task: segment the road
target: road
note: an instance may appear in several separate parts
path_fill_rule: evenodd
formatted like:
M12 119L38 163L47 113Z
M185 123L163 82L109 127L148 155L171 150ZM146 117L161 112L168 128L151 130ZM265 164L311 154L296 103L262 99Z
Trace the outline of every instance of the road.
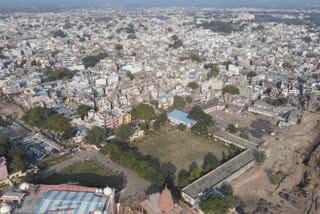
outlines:
M97 151L90 152L88 151L84 151L82 152L78 152L74 154L72 158L65 161L49 168L39 173L40 179L44 179L71 166L84 159L89 159L96 162L107 170L116 175L120 175L126 184L125 189L122 190L120 196L120 200L128 197L133 195L137 192L141 190L146 190L151 184L143 179L139 177L132 172L119 166L114 163L108 158L104 156Z

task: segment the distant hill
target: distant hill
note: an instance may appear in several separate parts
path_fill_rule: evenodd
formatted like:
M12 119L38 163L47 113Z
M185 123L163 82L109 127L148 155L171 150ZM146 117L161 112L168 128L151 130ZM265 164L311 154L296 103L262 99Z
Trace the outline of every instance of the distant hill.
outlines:
M228 8L249 7L266 8L293 9L320 9L320 0L89 0L91 1L85 0L0 0L0 9L12 9L61 9L84 8L109 7L171 7L212 7Z

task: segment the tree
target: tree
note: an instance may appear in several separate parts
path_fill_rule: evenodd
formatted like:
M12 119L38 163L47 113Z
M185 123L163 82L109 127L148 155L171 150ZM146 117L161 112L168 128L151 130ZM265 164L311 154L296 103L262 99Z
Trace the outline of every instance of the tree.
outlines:
M68 36L67 35L64 31L60 30L56 30L58 31L53 32L53 37L57 38L58 37L64 38Z
M120 141L124 141L129 139L133 134L134 132L132 128L129 124L121 124L117 130L116 132L116 136Z
M180 176L178 180L178 184L180 188L182 188L186 186L190 183L189 176Z
M266 159L267 157L265 153L263 152L258 152L256 159L257 163L258 166L262 165Z
M238 132L238 128L233 124L228 124L228 127L225 129L231 133L237 133Z
M69 128L65 129L61 137L62 137L63 140L68 140L72 138L73 136L74 138L75 133L75 129L71 127L67 127Z
M150 102L157 110L159 106L159 101L157 100L151 100Z
M179 37L177 35L173 35L171 38L175 41L179 40Z
M277 171L279 172L274 173L272 177L272 184L277 185L279 185L283 178L283 173L281 171Z
M82 104L78 106L76 110L76 112L78 115L82 115L81 116L82 121L87 115L88 117L88 111L92 109L91 107L87 105Z
M249 140L249 135L246 133L242 133L241 132L240 137L244 139Z
M189 113L188 118L195 120L204 124L204 125L208 125L211 120L212 122L212 117L204 112L201 108L200 106L194 106Z
M117 48L115 49L119 51L123 49L123 45L119 44L117 44L115 48Z
M106 135L105 131L102 128L95 126L91 128L93 129L88 130L85 137L84 138L85 143L90 144L92 144L98 146L106 139Z
M205 64L204 67L206 69L210 69L209 73L207 75L209 80L210 79L213 77L216 77L220 72L220 70L216 64L210 63L209 64Z
M131 115L133 120L141 119L144 120L150 120L154 113L154 109L151 105L141 103L133 107L133 109L131 111Z
M164 112L160 114L156 117L156 121L159 121L160 125L161 125L165 124L168 119L167 116L166 112Z
M172 48L177 49L183 46L183 42L180 40L178 40L173 43L174 44L169 44L169 48Z
M72 71L67 68L63 68L53 69L49 67L48 67L44 69L44 75L47 76L49 81L52 81L66 79L72 79L73 77L77 72L76 70L74 71Z
M22 146L20 146L14 149L9 150L9 155L12 159L10 166L10 168L11 168L15 171L23 170L27 165L28 164L27 157L27 148Z
M209 135L208 129L206 125L201 122L199 122L195 124L191 129L192 132L199 135L204 137L208 137Z
M311 75L312 78L317 80L319 77L319 75L315 73Z
M168 29L168 32L172 32L173 30L170 26Z
M156 120L153 125L153 129L157 131L161 128L161 125L159 121L157 120Z
M178 130L182 131L186 130L186 126L184 124L180 123L177 127Z
M69 120L63 116L59 114L55 114L51 116L50 116L47 121L47 127L52 130L56 132L61 133L68 128L69 128Z
M0 135L0 157L5 156L7 156L8 152L10 148L10 138L7 136L2 135L1 137Z
M231 60L227 60L229 61L226 61L222 64L227 67L226 68L228 71L229 69L229 65L233 64Z
M194 101L193 100L191 96L186 96L185 98L189 105L190 104Z
M51 109L40 107L36 107L30 110L25 118L27 124L31 125L31 126L40 128L45 129L49 126L47 126L47 121L50 116L54 114L54 113Z
M232 85L228 85L224 87L223 90L224 95L225 93L234 94L239 94L240 93L238 88Z
M225 198L225 200L227 204L228 208L234 208L239 206L240 204L240 199L239 197L232 194L228 195L226 195Z
M206 199L201 201L201 203L200 207L203 212L213 214L227 214L228 210L228 206L226 202L222 196L216 194L212 194Z
M31 63L32 68L33 66L37 66L37 64L36 60L32 60Z
M199 169L197 168L195 168L190 172L189 181L192 181L200 177L201 175L201 173Z
M190 82L188 85L188 87L192 88L192 90L195 90L199 88L199 84L197 82L193 81L194 82Z
M307 43L310 43L312 40L310 36L307 36L302 39L302 40Z
M211 153L208 153L205 157L202 168L204 172L208 172L214 169L215 169L221 165L221 162L217 159L215 155Z
M174 100L173 107L175 109L184 109L186 105L186 101L185 101L184 97L178 96L174 96Z
M258 74L256 72L252 71L250 71L247 75L247 77L251 78L256 76Z
M291 63L289 62L284 62L282 65L283 68L287 69L291 69L292 67Z
M133 74L129 71L127 71L126 76L130 78L132 81L134 77Z

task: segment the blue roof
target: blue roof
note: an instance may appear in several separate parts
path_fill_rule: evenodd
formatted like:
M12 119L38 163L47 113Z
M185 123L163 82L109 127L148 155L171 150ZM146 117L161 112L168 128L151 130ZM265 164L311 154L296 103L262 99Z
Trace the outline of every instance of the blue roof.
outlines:
M79 131L87 127L83 126L78 126L80 127L76 127L75 130L75 131Z
M54 190L50 190L46 195L41 201L35 212L36 214L40 214L47 213L49 211L53 212L55 210L59 211L65 210L69 210L66 212L70 213L89 213L98 210L102 211L106 205L107 202L110 202L110 198L97 196L95 193L87 192L63 191Z
M38 91L37 94L40 95L47 95L49 94L45 91Z
M69 117L69 119L72 119L81 117L81 115L76 115Z
M184 123L191 124L195 123L197 121L187 118L188 116L188 114L184 112L177 110L172 111L174 112L168 113L168 117L171 117Z

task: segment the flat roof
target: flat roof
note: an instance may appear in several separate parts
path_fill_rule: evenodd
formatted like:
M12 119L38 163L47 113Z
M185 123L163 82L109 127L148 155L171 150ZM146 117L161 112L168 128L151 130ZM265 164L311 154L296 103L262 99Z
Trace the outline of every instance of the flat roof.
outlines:
M98 210L102 211L104 209L105 205L109 198L97 196L95 193L86 192L64 191L50 190L46 195L41 201L34 214L42 214L55 211L58 213L72 214L83 213L89 213Z
M196 122L197 121L187 118L188 116L188 114L184 112L177 110L175 110L173 111L166 116L171 117L175 119L183 122L188 124L192 124Z
M210 191L211 190L222 181L224 180L251 162L255 160L255 157L254 150L247 150L224 164L216 169L203 176L189 185L182 189L182 191L194 199L196 199L201 196L200 193L205 193Z

